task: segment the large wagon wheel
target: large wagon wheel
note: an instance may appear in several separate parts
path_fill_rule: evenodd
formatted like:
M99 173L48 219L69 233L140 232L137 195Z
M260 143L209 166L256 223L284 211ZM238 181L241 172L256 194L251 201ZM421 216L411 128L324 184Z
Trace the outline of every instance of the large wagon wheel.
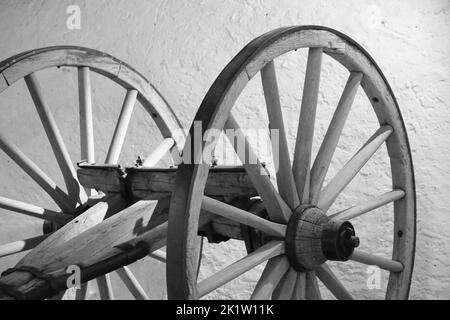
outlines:
M279 168L277 176L278 190L271 182L268 176L260 174L262 169L260 161L255 165L241 159L267 211L268 219L203 195L203 191L210 167L206 164L196 164L195 159L202 159L201 150L211 150L218 139L205 139L202 143L203 148L192 149L191 163L180 165L177 174L177 188L173 194L169 217L167 271L168 296L173 299L200 298L262 263L268 261L252 295L252 299L317 299L321 297L316 277L339 299L352 299L352 295L327 265L326 260L346 261L351 260L370 265L376 265L390 272L385 298L390 299L404 299L408 297L414 258L415 234L415 197L413 168L407 136L400 112L391 89L382 73L369 55L349 37L330 29L316 26L298 26L278 29L260 36L248 44L223 70L206 95L195 117L195 121L201 121L203 134L210 129L240 129L231 112L237 99L252 77L260 71L271 129L279 129ZM201 209L259 230L267 237L260 247L246 256L200 282L197 281L197 257L192 253ZM273 59L298 48L309 48L301 109L292 168L282 116ZM356 92L359 86L364 90L376 114L380 127L324 188L323 183ZM325 215L334 201L381 145L386 142L390 161L393 190L336 214ZM315 160L311 162L311 153L322 56L324 52L350 71L347 83ZM349 220L394 201L394 216L392 258L383 257L355 249L360 243ZM250 144L246 142L247 153L251 155ZM195 136L193 124L190 131L191 138Z
M18 81L24 79L32 98L46 134L49 140L66 185L67 193L61 188L26 155L21 149L5 136L4 132L0 132L0 148L49 195L60 209L59 212L47 209L14 199L0 197L0 208L52 222L53 231L67 224L90 207L90 200L94 203L102 198L89 190L84 190L79 183L72 160L67 147L58 128L58 124L44 98L38 79L38 71L55 67L72 67L78 70L81 159L89 163L117 164L122 148L136 101L142 105L156 124L163 137L163 143L143 161L145 166L154 166L170 150L178 150L177 144L184 142L174 140L184 138L172 133L181 129L181 125L170 107L158 92L143 76L126 64L105 53L86 48L70 46L56 46L29 51L12 57L0 63L0 94ZM122 87L126 94L105 161L96 160L94 148L94 136L93 107L91 99L91 72L94 72L113 81ZM62 243L82 230L69 228L67 235L51 239L47 247L45 242L48 234L6 244L0 245L0 257L2 257L31 249L40 244L40 251L24 257L16 266L26 265L41 258L40 253ZM125 266L117 270L119 276L135 298L146 298L146 294L128 267ZM113 291L108 274L97 279L101 299L112 299ZM82 289L77 291L77 298L84 298L86 294L86 284L83 284ZM120 200L112 211L118 211L124 207Z

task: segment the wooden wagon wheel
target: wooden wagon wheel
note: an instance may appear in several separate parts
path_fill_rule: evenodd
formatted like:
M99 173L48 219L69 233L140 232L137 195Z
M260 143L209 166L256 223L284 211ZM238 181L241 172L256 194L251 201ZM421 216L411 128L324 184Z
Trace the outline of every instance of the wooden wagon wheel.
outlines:
M267 211L269 220L242 209L205 196L203 192L210 167L199 162L202 150L211 149L218 139L201 141L203 148L192 149L190 163L180 165L177 172L177 186L173 194L169 217L167 271L168 295L171 299L193 299L200 298L258 265L268 261L252 295L252 299L317 299L321 297L316 277L339 299L352 299L352 295L327 265L326 260L346 261L351 260L370 265L376 265L390 272L386 295L386 299L404 299L408 297L414 258L415 236L415 194L412 161L404 124L392 91L381 71L366 51L348 37L334 30L317 26L297 26L277 29L253 40L225 67L206 95L193 121L201 121L203 134L210 129L240 128L231 113L233 106L250 79L260 71L271 129L279 129L279 169L277 173L277 190L267 175L261 175L261 163L251 164L241 159ZM197 260L192 250L201 211L206 211L261 231L269 238L261 247L200 282L197 281ZM307 68L293 161L289 158L273 60L286 52L308 47ZM364 90L377 116L380 127L324 188L323 182L359 85ZM325 215L333 202L385 141L390 159L393 190L337 214ZM348 80L316 158L311 162L311 153L322 56L325 52L349 71ZM355 249L359 245L350 219L394 201L394 218L392 258L382 257ZM251 154L251 146L246 142L247 153ZM193 124L190 130L191 137L195 136Z
M175 131L181 129L181 125L170 107L158 92L142 75L126 64L109 55L95 50L72 46L55 46L25 52L14 56L0 63L0 94L20 79L24 78L66 184L67 192L62 189L45 173L16 145L0 131L0 148L51 197L60 209L60 213L14 199L0 197L0 208L52 222L58 228L67 224L90 207L89 201L97 202L101 198L89 189L85 191L78 181L74 165L58 128L58 124L44 98L38 79L37 71L55 67L73 67L78 69L78 76L81 160L91 163L117 164L122 148L136 101L142 105L156 124L164 139L162 144L151 153L144 161L144 166L154 166L170 150L177 151L181 141L176 141L184 138L178 135L172 135ZM93 107L91 99L91 86L90 75L92 71L113 81L122 87L126 95L104 163L95 158L94 141ZM42 259L41 251L51 251L51 247L62 243L82 230L76 230L74 221L66 233L51 239L47 247L45 238L49 235L44 235L7 244L0 245L0 257L32 249L40 244L38 252L25 256L16 266L29 264L31 260ZM146 298L146 294L129 268L125 266L116 271L135 298ZM112 299L113 293L108 274L97 278L101 299ZM81 290L77 290L77 298L84 298L86 293L86 283ZM124 207L122 201L117 201L116 212Z

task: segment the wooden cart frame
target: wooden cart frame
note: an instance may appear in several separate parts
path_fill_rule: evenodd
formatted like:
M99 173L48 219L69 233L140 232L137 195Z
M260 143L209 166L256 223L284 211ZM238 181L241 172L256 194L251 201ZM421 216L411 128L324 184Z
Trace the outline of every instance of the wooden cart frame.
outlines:
M39 299L60 296L67 287L67 267L74 264L81 267L83 286L77 293L79 300L86 296L86 282L97 278L101 298L112 299L113 293L108 273L116 271L136 299L147 299L147 294L127 265L149 255L166 263L168 297L172 299L198 299L266 261L265 268L253 291L251 299L318 299L322 298L317 278L339 299L355 298L330 269L326 261L355 261L370 265L376 265L390 273L386 299L404 299L408 297L414 263L416 210L413 166L405 127L394 95L383 74L368 53L350 38L332 29L316 26L296 26L273 30L253 40L225 67L206 95L194 119L202 123L202 135L209 129L234 129L246 143L246 154L253 152L231 111L235 102L249 81L257 74L261 75L270 128L279 130L279 168L274 185L260 160L237 167L222 167L196 161L202 157L201 150L186 144L184 152L189 152L189 161L172 168L154 167L166 153L178 154L183 150L184 138L174 134L181 126L172 109L158 92L143 76L123 62L95 50L68 46L44 48L19 54L1 63L0 93L23 78L26 83L64 178L67 192L60 188L16 145L0 131L0 148L48 193L61 210L57 212L12 199L0 197L0 208L47 220L45 235L0 246L0 256L31 250L15 267L5 271L0 279L0 297L4 299ZM81 156L77 171L41 90L36 74L39 70L62 66L78 68ZM290 158L278 89L274 59L298 48L309 51L294 156ZM95 158L90 73L95 72L119 84L127 92L105 162ZM381 126L372 136L324 187L324 181L358 88L362 88L369 99ZM387 146L393 190L331 215L327 210L382 144ZM349 71L348 79L316 158L311 158L322 58L325 53ZM148 111L165 139L138 167L122 168L118 161L136 99ZM360 240L350 220L392 202L394 203L392 257L382 257L357 249ZM201 251L199 234L214 243L234 239L245 241L248 255L202 281L197 281ZM214 141L204 141L202 147L214 147ZM193 125L189 135L195 135ZM167 252L159 250L167 245Z

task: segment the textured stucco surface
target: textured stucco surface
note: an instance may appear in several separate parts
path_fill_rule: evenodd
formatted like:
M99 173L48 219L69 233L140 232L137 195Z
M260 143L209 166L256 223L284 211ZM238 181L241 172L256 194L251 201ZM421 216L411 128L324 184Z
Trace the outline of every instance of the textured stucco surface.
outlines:
M69 44L91 47L111 54L135 67L153 83L172 106L185 127L189 126L204 95L218 74L233 56L251 39L276 27L303 24L316 24L331 27L349 35L369 51L384 72L396 95L407 127L415 166L418 216L416 261L410 297L415 299L450 298L450 217L448 213L450 185L450 108L450 3L446 0L420 1L200 1L142 1L56 1L1 0L0 5L0 59L34 48L54 45ZM61 185L62 180L24 83L18 83L0 96L0 130L8 135ZM79 159L76 74L73 70L65 68L39 73L45 92L75 161ZM295 140L306 56L304 52L296 52L276 61L282 103L291 151ZM366 98L359 92L328 176L333 176L378 126ZM387 154L384 149L379 151L337 201L332 210L338 210L390 189ZM98 159L104 158L124 94L112 84L95 77L93 81L95 117L98 126L95 132ZM347 77L343 69L325 58L323 67L314 148L316 152L324 134ZM392 234L392 206L387 206L355 221L364 249L388 257ZM52 201L4 155L0 152L0 195L50 207ZM127 137L122 163L132 163L138 155L145 155L161 139L151 120L141 110L132 120L132 130ZM266 128L264 105L259 76L256 76L239 100L237 109L242 127ZM242 243L231 242L225 245L206 245L200 277L206 276L244 254ZM0 244L40 233L40 222L0 211ZM361 298L382 297L382 290L368 290L366 267L351 263L346 265L333 264L334 269L351 291ZM133 267L152 298L165 297L164 264L145 259ZM258 268L211 294L211 298L247 298L262 268ZM66 7L72 3L81 7L81 30L69 30L66 26ZM14 264L16 256L0 261L1 270ZM124 290L117 290L119 298L130 297ZM381 286L385 287L387 279L383 276ZM124 288L114 275L115 284ZM96 291L91 289L91 297L96 298Z

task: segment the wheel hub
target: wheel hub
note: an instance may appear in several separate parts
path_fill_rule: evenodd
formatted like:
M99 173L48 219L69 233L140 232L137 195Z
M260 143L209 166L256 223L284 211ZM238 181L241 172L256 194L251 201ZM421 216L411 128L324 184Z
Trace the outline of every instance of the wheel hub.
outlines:
M327 216L318 208L312 205L301 205L295 210L290 219L287 226L286 237L286 254L292 267L298 271L305 271L313 269L327 260L346 261L353 254L354 248L359 246L359 238L355 236L355 232L354 228L350 222L334 219Z

